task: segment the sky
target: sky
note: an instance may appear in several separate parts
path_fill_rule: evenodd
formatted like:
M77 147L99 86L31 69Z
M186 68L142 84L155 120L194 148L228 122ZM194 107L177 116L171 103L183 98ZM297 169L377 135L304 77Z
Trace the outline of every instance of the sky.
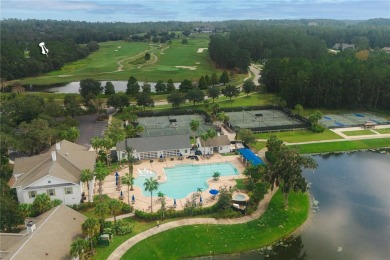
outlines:
M13 18L24 19L44 19L101 22L132 22L155 21L214 21L255 19L259 20L280 19L299 19L304 18L311 19L318 18L348 20L362 20L374 18L390 18L390 0L384 0L195 0L68 0L1 0L1 19Z

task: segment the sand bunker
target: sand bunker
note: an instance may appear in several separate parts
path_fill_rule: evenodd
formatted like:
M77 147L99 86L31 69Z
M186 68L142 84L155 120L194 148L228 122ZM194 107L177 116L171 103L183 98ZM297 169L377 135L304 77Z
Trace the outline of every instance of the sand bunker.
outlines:
M199 62L195 62L196 65L197 63L197 65L201 63Z
M196 70L197 68L197 66L175 66L176 68L180 68L192 70Z
M203 51L209 49L207 48L199 48L197 51L197 53L203 53Z

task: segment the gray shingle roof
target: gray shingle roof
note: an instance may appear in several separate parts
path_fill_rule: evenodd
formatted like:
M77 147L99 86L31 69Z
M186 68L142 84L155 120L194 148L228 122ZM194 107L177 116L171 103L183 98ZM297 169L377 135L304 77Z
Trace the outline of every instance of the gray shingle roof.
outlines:
M15 182L12 187L20 187L24 188L44 177L49 175L64 180L74 183L78 183L80 180L80 174L83 169L87 169L94 170L95 160L95 152L89 151L83 146L78 145L65 140L60 142L61 147L59 151L56 152L56 161L52 161L51 151L55 151L56 147L55 145L51 147L50 151L36 156L21 158L16 158L13 173L16 174L22 174Z
M225 146L230 145L230 141L227 135L219 135L221 136L217 136L211 139L208 139L206 142L203 140L202 139L200 140L202 147L214 147Z
M165 150L182 149L191 148L190 140L189 135L175 135L171 136L162 136L152 137L130 138L127 139L127 145L131 147L137 151L135 152L139 152L160 151ZM117 151L125 151L126 147L126 140L118 143L116 147Z
M81 224L85 221L86 217L80 213L64 205L60 205L44 213L38 217L33 219L37 229L31 234L19 236L21 234L0 234L1 241L10 239L14 242L0 245L1 250L7 252L6 259L13 257L13 259L28 259L32 260L39 259L70 259L69 252L71 243L78 237L81 236Z

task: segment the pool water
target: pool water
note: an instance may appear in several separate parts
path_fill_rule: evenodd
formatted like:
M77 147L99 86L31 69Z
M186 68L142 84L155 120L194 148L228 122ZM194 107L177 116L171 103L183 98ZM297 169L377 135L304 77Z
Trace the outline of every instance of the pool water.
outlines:
M209 188L206 180L212 178L213 172L219 172L223 176L239 175L238 171L232 163L213 163L211 164L199 164L195 165L191 164L187 164L175 165L174 167L164 168L165 173L167 177L167 181L159 184L158 189L159 190L152 192L155 197L160 190L166 196L171 198L180 199L186 197L191 193L196 192L198 188L202 188L202 190L206 190ZM144 182L147 177L141 176L135 179L134 184L142 189L142 194L145 196L150 196L150 192L144 191Z

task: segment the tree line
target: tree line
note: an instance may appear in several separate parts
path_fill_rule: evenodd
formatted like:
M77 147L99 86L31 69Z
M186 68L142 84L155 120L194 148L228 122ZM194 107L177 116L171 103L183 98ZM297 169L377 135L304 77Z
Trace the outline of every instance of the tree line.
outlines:
M328 54L318 59L298 58L281 58L271 59L266 62L262 72L261 83L265 85L267 90L272 93L278 93L282 99L284 99L289 107L294 107L297 103L307 107L318 107L333 109L345 108L354 109L370 109L374 108L383 109L390 109L390 54L383 51L354 51L350 50L341 52L337 54Z
M327 48L331 48L337 43L346 43L355 44L355 49L377 49L390 46L390 19L378 19L378 20L359 23L352 25L347 25L341 22L310 22L306 20L267 23L243 21L241 24L235 24L231 26L231 32L227 35L210 35L209 51L211 59L219 66L223 68L232 69L236 68L245 73L250 61L263 61L273 58L298 58L317 59L327 54Z

